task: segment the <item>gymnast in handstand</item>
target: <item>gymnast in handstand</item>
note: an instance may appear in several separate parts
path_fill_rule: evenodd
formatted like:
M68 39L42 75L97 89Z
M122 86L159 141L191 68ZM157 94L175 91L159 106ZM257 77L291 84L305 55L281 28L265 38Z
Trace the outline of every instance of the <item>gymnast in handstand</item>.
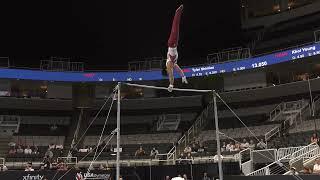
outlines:
M183 83L187 84L188 82L184 73L177 63L178 57L178 53L177 49L179 38L179 31L180 21L183 9L183 5L181 5L176 11L175 15L173 20L172 27L170 35L168 42L168 50L167 55L166 68L169 79L170 85L169 83L168 91L171 92L174 86L174 69L178 71L178 72L182 78L182 83Z

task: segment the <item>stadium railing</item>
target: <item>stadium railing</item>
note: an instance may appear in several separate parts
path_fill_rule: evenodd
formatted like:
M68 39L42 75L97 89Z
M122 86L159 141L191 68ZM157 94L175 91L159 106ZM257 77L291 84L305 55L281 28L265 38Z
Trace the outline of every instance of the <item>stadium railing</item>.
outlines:
M314 153L319 152L314 149L319 149L319 146L315 143L311 143L310 145L297 147L282 148L276 151L276 159L273 163L269 164L266 166L250 173L249 172L248 176L258 176L271 175L273 174L271 170L272 167L278 164L282 164L283 161L288 161L289 159L289 162L297 158L306 157L311 156L312 155L310 151L312 151L312 153Z
M300 158L302 157L300 156L304 156L307 153L315 149L319 148L320 147L316 144L318 143L313 143L309 144L308 146L306 146L295 152L291 155L291 160L289 161L295 161L295 159ZM292 164L291 162L290 164Z

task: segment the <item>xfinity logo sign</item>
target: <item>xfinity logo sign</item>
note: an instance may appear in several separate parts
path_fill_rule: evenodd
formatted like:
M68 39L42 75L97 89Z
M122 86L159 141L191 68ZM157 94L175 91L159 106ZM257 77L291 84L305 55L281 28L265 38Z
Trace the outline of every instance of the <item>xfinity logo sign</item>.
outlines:
M36 175L32 175L28 174L29 175L23 176L23 180L41 180L45 177L42 175L38 175L40 174Z
M292 50L292 54L303 53L301 52L315 51L316 49L316 47L314 46L310 47L309 47L298 49Z

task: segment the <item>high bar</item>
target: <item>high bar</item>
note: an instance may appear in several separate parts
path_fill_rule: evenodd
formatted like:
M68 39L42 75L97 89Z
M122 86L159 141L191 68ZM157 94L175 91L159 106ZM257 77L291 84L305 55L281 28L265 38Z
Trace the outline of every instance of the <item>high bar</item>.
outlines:
M168 90L168 88L164 87L151 86L147 85L136 84L130 83L122 83L128 85L128 86L132 86L145 88L156 89L164 90ZM176 91L192 92L208 93L206 92L216 92L213 90L206 90L190 89L174 88L171 90Z

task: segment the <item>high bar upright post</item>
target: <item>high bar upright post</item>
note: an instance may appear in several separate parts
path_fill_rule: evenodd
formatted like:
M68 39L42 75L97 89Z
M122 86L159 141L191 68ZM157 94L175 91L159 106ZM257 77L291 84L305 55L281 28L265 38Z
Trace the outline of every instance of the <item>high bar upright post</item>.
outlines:
M117 154L116 161L116 180L120 180L120 103L121 97L120 99L121 95L120 94L121 84L122 83L118 82L117 91L118 95L117 93L117 138L116 136L117 144L117 151L116 156Z
M221 149L220 143L219 130L218 116L217 111L217 93L213 90L212 89L213 99L213 104L214 116L214 120L216 131L217 150L218 160L219 176L219 180L223 180L223 173L222 166Z

